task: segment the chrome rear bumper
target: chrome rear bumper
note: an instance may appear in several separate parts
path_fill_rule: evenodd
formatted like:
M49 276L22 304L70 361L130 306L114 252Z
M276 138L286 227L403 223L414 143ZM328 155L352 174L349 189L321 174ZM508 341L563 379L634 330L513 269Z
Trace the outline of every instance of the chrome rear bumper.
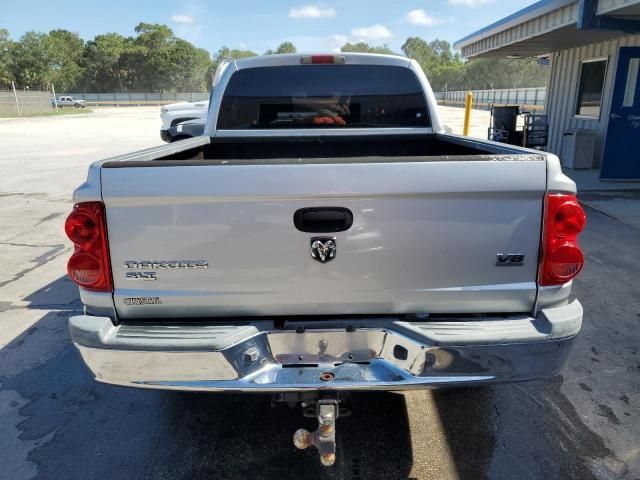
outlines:
M553 375L563 366L573 339L581 329L582 307L575 301L566 306L541 311L536 318L524 316L480 321L406 322L389 319L292 322L277 330L269 321L222 326L207 324L187 325L145 324L113 326L107 317L76 316L70 319L71 335L85 362L98 381L125 386L174 390L275 392L321 390L339 391L372 390L397 390L529 380Z

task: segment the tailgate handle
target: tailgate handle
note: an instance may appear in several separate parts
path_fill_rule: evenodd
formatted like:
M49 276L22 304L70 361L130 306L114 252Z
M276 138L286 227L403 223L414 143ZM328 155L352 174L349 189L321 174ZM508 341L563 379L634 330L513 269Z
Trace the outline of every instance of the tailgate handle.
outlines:
M304 208L296 211L294 215L294 224L297 229L303 232L312 233L334 233L348 230L353 225L353 214L349 209L340 207L314 207L310 208Z

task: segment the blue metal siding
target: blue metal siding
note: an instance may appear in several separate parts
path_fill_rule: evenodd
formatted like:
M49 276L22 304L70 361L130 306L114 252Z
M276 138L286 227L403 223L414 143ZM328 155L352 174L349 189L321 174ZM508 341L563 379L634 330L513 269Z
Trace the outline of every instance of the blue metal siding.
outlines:
M595 161L596 167L602 163L602 154L607 127L616 69L619 48L623 46L640 46L640 35L622 37L609 41L590 44L585 46L555 52L552 57L552 64L546 104L549 117L550 128L549 151L561 156L565 130L580 129L594 130L597 134L596 156ZM574 115L576 106L579 75L582 61L604 57L608 58L608 65L603 94L603 103L600 118L596 119L579 118Z
M576 0L542 0L498 21L483 28L461 39L454 43L454 48L459 49L473 42L479 41L487 36L513 27L517 25L541 16L554 10L558 9L576 2Z

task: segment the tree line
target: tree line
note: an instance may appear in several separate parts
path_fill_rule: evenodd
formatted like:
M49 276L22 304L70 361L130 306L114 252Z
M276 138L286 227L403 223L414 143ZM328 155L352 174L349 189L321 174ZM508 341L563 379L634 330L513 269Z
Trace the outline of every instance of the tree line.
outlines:
M363 52L389 54L400 54L418 61L425 72L434 91L442 91L446 89L450 91L459 90L516 88L537 87L545 86L548 73L548 67L541 65L534 59L473 59L469 61L464 61L458 52L454 52L449 42L437 39L429 42L419 37L409 37L402 46L400 53L393 52L388 46L371 47L365 43L347 44L341 48L342 52Z
M221 58L244 58L259 55L251 50L220 48L213 54L177 37L167 25L144 23L136 25L135 36L128 37L115 33L98 34L93 40L84 41L78 34L60 28L46 33L32 31L26 33L17 41L12 40L7 30L0 27L0 88L14 82L21 87L46 88L53 83L58 92L204 92L210 88L212 76ZM409 37L403 45L400 52L394 52L387 45L371 46L366 43L347 43L341 48L341 52L361 52L405 55L418 61L425 71L435 91L450 90L532 87L544 86L548 69L531 60L483 59L464 61L448 42L436 39L430 42L418 37ZM268 50L263 54L296 53L296 46L290 42L284 42L276 50Z

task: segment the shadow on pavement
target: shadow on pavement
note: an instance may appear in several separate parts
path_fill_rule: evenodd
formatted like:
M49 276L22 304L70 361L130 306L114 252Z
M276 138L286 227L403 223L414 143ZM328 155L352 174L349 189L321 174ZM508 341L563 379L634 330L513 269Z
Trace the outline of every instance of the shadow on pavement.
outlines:
M315 420L303 418L299 410L281 406L271 409L269 396L186 394L167 395L167 403L163 406L165 423L162 443L149 460L151 478L344 478L353 479L368 478L407 479L411 466L412 455L403 396L390 394L373 394L353 397L354 414L338 420L338 453L336 465L331 468L321 467L316 450L297 451L292 444L292 434L297 428L304 427L313 430L316 426Z
M29 302L28 309L50 310L57 309L63 310L70 309L82 310L82 306L80 302L78 291L78 287L66 275L59 278L55 281L41 288L24 298L25 301Z
M268 395L200 394L130 389L99 384L92 379L68 337L67 317L82 310L74 287L64 276L29 296L30 308L41 311L54 304L63 309L46 313L32 326L0 350L0 393L10 398L14 414L0 418L0 445L15 445L24 452L0 450L0 464L14 463L19 473L35 467L39 479L63 478L67 479L110 478L124 479L277 478L368 478L407 479L411 470L412 451L404 397L390 393L355 395L353 399L353 415L338 420L338 460L333 468L321 467L316 450L298 451L292 445L292 434L300 427L315 430L317 421L302 416L301 410L280 405L272 409Z
M476 387L441 390L433 391L433 397L445 437L440 440L449 450L457 471L458 479L483 479L488 477L496 443L496 433L494 429L493 411L494 407L494 389L489 387Z

